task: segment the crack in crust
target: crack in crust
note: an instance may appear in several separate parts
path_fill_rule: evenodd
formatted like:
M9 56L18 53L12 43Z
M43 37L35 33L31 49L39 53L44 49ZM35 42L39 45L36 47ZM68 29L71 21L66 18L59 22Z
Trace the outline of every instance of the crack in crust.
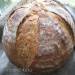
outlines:
M32 16L28 17L30 18L26 18L26 22L25 20L23 24L22 22L22 26L21 24L17 32L18 34L16 40L16 45L17 55L19 59L18 62L23 66L27 68L30 66L37 52L38 44L38 25L37 20L38 22L38 16L36 15Z

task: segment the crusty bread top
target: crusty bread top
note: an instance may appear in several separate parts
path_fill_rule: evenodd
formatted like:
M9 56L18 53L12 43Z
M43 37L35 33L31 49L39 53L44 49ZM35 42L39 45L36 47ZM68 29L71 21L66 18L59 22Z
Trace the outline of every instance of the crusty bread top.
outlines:
M30 4L24 5L17 9L16 11L13 12L10 17L10 15L8 20L8 28L9 28L9 30L13 31L14 32L14 34L13 33L14 37L16 37L16 32L18 27L20 23L26 15L27 16L28 13L30 13L32 11L32 9L34 9L34 8L36 5L39 6L39 8L42 8L43 10L46 10L50 12L53 12L62 17L63 19L65 19L65 21L67 21L72 29L73 33L74 33L74 38L75 38L75 26L71 15L62 4L59 4L56 1L47 0L46 2L45 0L39 2L35 1L31 3ZM37 8L35 9L36 10ZM15 13L13 14L13 13ZM10 25L12 25L10 26ZM12 26L12 27L11 27Z
M36 66L34 67L39 67L43 68L57 65L63 60L64 61L68 56L72 50L71 50L73 47L74 37L74 33L73 35L74 30L73 25L74 27L73 21L71 16L61 5L56 2L52 1L48 2L39 2L35 1L25 6L23 6L17 9L13 12L11 14L8 19L8 21L5 27L3 37L3 42L5 45L7 49L6 51L12 61L19 66L22 67L28 68L29 67L32 65ZM50 63L49 66L46 65L48 64L45 64L44 59L47 59L46 55L50 57L52 59L48 59ZM43 60L44 65L41 63L42 61ZM37 64L32 64L35 62ZM61 61L59 61L60 59ZM73 28L73 31L72 30ZM58 59L59 57L59 60ZM55 59L57 60L54 60Z

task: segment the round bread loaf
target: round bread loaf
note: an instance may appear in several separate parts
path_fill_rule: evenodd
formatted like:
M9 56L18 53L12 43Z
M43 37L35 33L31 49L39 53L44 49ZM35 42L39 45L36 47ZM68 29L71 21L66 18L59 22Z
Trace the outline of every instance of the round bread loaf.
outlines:
M10 15L7 21L7 23L4 28L3 39L3 44L5 48L5 51L7 55L12 62L13 63L19 67L23 68L24 69L32 69L32 71L43 71L48 69L52 71L62 66L67 59L68 59L71 54L73 50L74 42L75 36L74 38L75 28L74 23L71 15L62 4L59 3L55 0L45 0L43 1L35 1L29 4L25 5L22 6L13 11Z

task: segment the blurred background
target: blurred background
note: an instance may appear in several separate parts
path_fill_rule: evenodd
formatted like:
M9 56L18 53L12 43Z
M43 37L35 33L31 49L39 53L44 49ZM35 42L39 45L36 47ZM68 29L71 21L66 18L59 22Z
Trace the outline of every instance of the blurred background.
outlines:
M14 7L17 3L21 1L22 0L0 0L0 16L3 17Z

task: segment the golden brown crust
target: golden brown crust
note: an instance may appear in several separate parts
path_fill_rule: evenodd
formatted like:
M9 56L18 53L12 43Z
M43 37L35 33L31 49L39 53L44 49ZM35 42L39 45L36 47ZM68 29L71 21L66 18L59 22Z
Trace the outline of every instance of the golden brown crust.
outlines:
M34 16L30 16L28 19L27 17L25 22L24 20L24 22L20 27L17 32L18 33L16 39L16 45L17 55L20 60L18 61L22 66L23 68L23 66L28 68L31 64L37 52L38 46L38 16L36 15L32 15Z
M61 6L55 2L53 6L53 4L51 5L48 3L44 4L43 2L41 3L36 2L32 4L30 5L32 6L25 8L27 7L20 8L14 11L8 19L8 26L7 24L4 30L3 41L3 42L5 46L6 50L6 52L11 61L18 66L22 68L32 68L34 70L46 69L48 68L52 70L59 67L67 60L70 55L71 54L74 43L74 35L70 25L70 21L68 24L67 21L68 21L66 17L62 17L62 15L59 11L59 13L50 11L48 7L52 6L54 10L54 5L59 6ZM64 12L64 10L63 9L59 9L62 10ZM68 13L68 17L70 17L69 15ZM67 12L67 11L65 12L66 14Z

